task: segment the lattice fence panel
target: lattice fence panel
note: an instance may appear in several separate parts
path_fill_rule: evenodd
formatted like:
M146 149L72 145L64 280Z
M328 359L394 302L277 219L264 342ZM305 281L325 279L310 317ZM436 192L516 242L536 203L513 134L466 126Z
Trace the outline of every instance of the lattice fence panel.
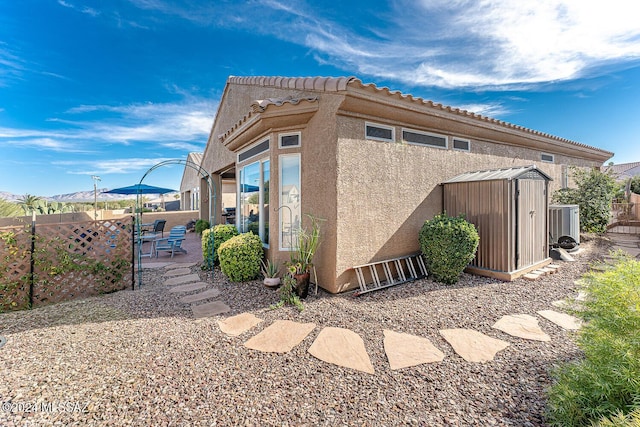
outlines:
M117 291L131 286L132 274L132 219L128 218L118 221L110 220L44 225L36 227L35 264L35 280L33 298L33 307L45 304Z
M0 311L17 310L28 308L29 304L29 297L31 250L31 231L30 227L9 227L5 228L0 228Z

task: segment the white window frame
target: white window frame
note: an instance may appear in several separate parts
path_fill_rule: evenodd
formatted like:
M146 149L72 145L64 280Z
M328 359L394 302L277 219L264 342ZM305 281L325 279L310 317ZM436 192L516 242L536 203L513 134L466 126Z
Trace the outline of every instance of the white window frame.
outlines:
M264 153L269 153L271 146L271 142L269 137L265 137L267 138L262 138L254 143L250 144L249 146L242 150L237 153L236 163L240 164L244 164L259 156L264 155ZM269 148L253 155L245 159L240 160L240 156L244 153L265 142L265 141L269 141Z
M414 129L406 128L402 128L402 142L411 145L417 146L448 150L449 146L449 139L447 135L439 134L431 132L422 131ZM435 145L425 144L407 141L404 138L404 132L409 132L433 137L442 138L445 140L445 146L443 147Z
M298 176L300 181L299 184L301 188L302 177L301 172L301 153L292 153L290 154L283 154L278 156L278 205L282 207L282 189L283 185L282 174L282 163L281 159L285 157L298 157ZM279 251L294 251L296 248L283 247L282 236L283 236L282 227L282 217L285 210L287 215L289 214L289 209L284 208L279 210L278 225L278 245ZM300 198L299 202L301 203L302 189L299 187L300 194ZM293 214L291 211L291 221L293 224ZM292 234L292 243L294 239Z
M301 132L299 131L297 132L282 133L278 135L278 148L281 149L285 149L300 148L301 146ZM283 146L282 143L282 138L288 136L294 136L294 135L298 136L298 145Z
M269 162L270 177L269 177L270 183L272 178L271 173L271 167L270 156L264 156L263 158L251 161L247 160L242 166L238 166L236 180L236 227L240 232L241 226L241 205L240 207L241 196L242 176L245 168L254 164L258 164L259 176L259 191L258 204L260 211L258 221L258 235L262 241L263 248L269 249L270 244L263 241L267 232L264 214L264 163ZM248 231L242 231L242 233L246 233ZM265 154L263 152L259 154Z
M469 139L456 137L452 137L451 140L451 145L453 150L465 152L471 152L471 142ZM456 140L465 142L469 145L467 149L456 148L455 146L455 142Z
M553 154L547 153L541 153L541 161L547 163L555 163L555 157ZM551 158L551 160L545 160L543 157L545 156L550 156Z
M387 142L395 142L396 140L395 131L395 127L371 122L365 122L365 127L364 132L366 140L371 140ZM391 130L391 139L382 138L370 136L367 135L367 127L377 127L382 129Z

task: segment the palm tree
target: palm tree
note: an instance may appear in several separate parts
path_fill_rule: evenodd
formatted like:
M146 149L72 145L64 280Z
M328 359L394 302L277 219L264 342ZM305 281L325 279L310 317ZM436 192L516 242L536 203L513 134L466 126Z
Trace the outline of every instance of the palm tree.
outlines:
M18 199L18 204L24 209L26 216L36 210L36 203L42 199L40 197L28 194L26 194L20 199Z

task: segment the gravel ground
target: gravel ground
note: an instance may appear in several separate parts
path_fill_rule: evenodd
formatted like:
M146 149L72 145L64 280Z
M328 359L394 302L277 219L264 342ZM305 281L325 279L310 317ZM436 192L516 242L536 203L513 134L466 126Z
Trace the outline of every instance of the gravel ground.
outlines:
M361 296L320 294L307 298L303 313L291 308L269 309L277 300L277 293L258 282L231 284L217 271L212 274L191 268L222 291L220 298L233 309L225 317L249 311L266 321L239 337L229 337L220 332L216 322L223 317L193 319L189 305L181 304L162 282L163 269L145 270L142 290L120 292L36 309L0 315L0 332L8 341L0 350L0 402L7 402L0 412L1 426L79 425L199 426L256 425L342 425L389 426L393 425L518 426L544 425L545 390L550 384L549 370L555 365L581 355L571 338L572 334L539 317L540 326L552 337L551 342L526 341L490 328L502 315L524 313L534 315L537 310L553 308L550 302L576 294L575 282L593 259L607 252L601 241L585 242L576 263L563 263L559 273L531 282L520 279L509 283L465 274L456 286L444 286L426 279ZM324 326L348 327L363 338L376 372L371 375L324 363L306 352ZM427 337L446 354L444 361L391 372L383 348L383 328ZM247 349L241 344L277 319L317 323L317 328L297 347L288 354L267 354ZM446 328L471 328L511 343L492 363L470 363L457 356L437 331Z

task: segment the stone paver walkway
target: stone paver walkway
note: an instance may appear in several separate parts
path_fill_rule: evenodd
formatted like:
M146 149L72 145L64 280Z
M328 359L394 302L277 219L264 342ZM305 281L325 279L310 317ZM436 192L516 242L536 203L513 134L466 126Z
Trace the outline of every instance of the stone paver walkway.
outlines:
M317 326L313 323L300 323L287 320L276 320L268 327L261 332L245 342L244 346L248 348L265 352L285 353L290 351L302 341Z
M316 339L308 350L311 355L325 362L367 373L374 374L374 369L367 352L362 338L356 333L348 329L333 327L325 327L319 334Z
M181 303L190 304L195 319L228 313L232 309L222 301L212 299L220 297L220 291L210 283L202 282L198 274L190 273L195 263L174 263L161 265L165 268L164 285L169 286L168 293L187 294L180 297ZM345 328L325 327L319 333L307 351L319 360L339 366L371 374L375 372L363 340L357 333ZM422 364L442 362L446 355L427 338L384 329L384 349L391 370L408 368ZM258 351L272 353L287 353L300 344L317 326L313 323L302 323L285 320L277 320L244 342L245 347ZM455 353L468 362L480 363L492 361L496 354L510 346L509 342L491 337L475 330L453 328L438 331L451 346ZM537 318L528 314L513 314L504 316L495 322L492 327L514 337L543 342L552 340L539 326ZM242 313L218 321L220 331L232 337L240 336L264 321L251 313ZM580 320L572 316L552 310L541 310L536 314L567 330L576 330L580 328ZM554 306L563 308L559 301Z
M493 338L474 330L468 329L446 329L439 332L453 348L455 352L468 362L485 362L493 360L496 354L510 345L508 342Z
M420 365L421 364L438 362L443 360L445 355L426 338L421 337L389 330L384 330L384 349L389 361L390 367L393 370Z

